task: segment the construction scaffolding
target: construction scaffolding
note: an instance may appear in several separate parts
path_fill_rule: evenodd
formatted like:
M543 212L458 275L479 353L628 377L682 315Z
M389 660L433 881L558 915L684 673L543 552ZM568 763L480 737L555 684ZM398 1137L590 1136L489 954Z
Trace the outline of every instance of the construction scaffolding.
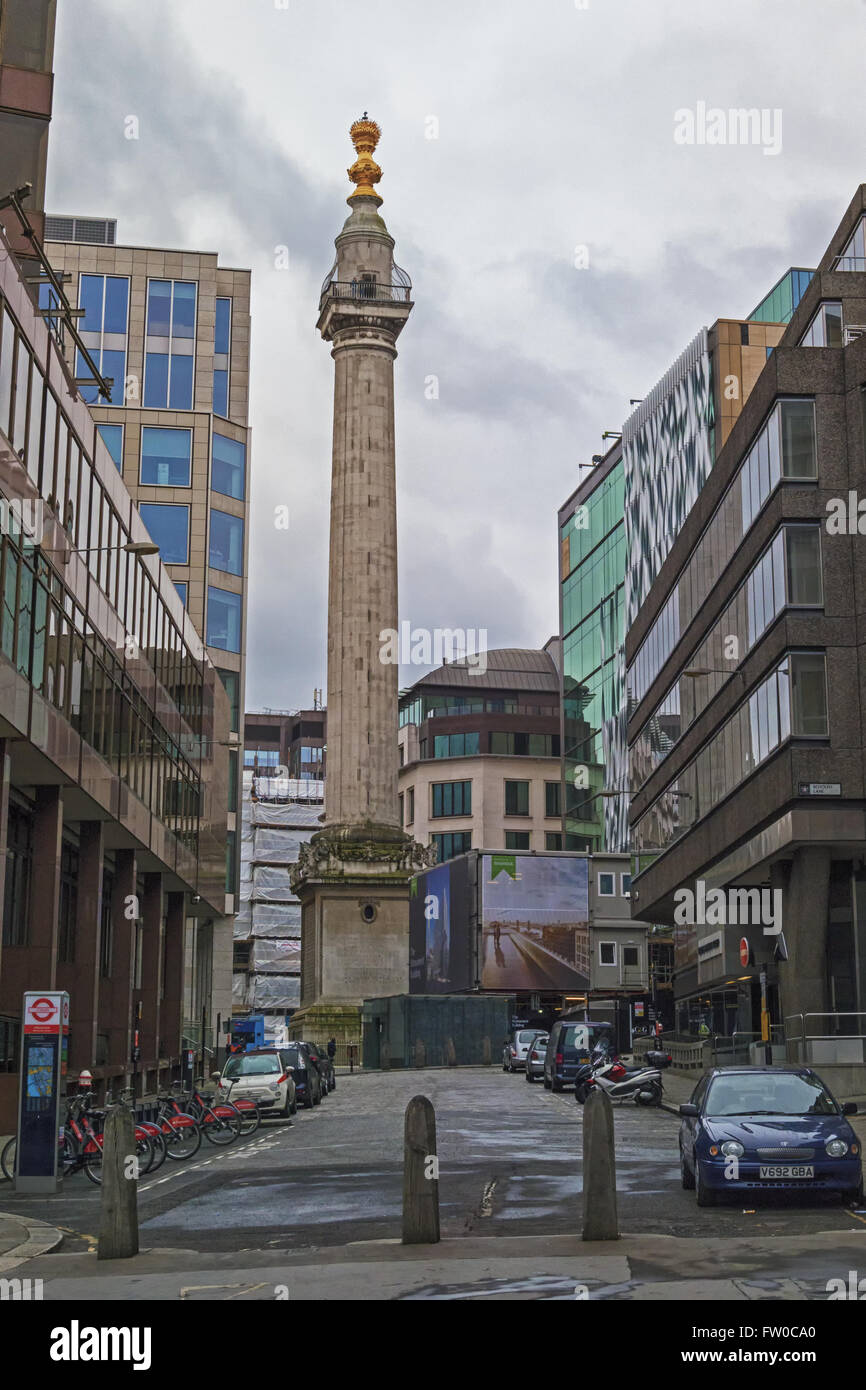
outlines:
M239 909L234 921L235 962L233 978L233 1014L262 1013L282 1019L300 1006L301 937L301 908L290 886L290 866L298 861L301 846L319 829L324 806L323 781L265 777L248 770L243 775Z

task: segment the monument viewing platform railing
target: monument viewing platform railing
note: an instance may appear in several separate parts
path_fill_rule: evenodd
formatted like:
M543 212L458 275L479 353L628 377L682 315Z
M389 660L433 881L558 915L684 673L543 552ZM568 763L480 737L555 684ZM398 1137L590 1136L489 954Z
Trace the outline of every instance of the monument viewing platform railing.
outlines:
M345 300L411 303L411 285L387 284L357 280L346 282L334 280L327 283L323 288L320 300L320 307L329 298Z

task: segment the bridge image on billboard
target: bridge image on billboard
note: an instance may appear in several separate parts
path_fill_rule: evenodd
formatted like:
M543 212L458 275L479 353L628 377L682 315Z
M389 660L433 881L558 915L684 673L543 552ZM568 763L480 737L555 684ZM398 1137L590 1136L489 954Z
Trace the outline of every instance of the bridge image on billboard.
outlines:
M525 855L493 854L482 856L482 886L481 988L495 990L586 990L589 985L589 941L588 860Z

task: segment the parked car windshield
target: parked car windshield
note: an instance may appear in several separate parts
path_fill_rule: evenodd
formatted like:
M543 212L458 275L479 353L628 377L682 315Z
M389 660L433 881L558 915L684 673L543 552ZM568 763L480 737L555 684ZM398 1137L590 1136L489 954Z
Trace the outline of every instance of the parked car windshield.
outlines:
M775 1074L760 1072L753 1075L742 1073L718 1076L711 1081L704 1112L711 1117L754 1115L777 1115L794 1116L839 1114L838 1107L821 1082L815 1077L786 1073Z
M232 1056L228 1059L223 1075L228 1079L244 1076L269 1074L279 1072L281 1068L277 1055L246 1055Z

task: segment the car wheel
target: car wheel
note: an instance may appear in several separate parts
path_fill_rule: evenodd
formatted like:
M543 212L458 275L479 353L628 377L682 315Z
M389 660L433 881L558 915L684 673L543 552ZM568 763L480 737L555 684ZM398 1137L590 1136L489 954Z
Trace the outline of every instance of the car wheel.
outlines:
M534 1079L530 1069L527 1064L525 1074L527 1082L531 1083Z
M545 1074L543 1077L543 1085L545 1089L549 1090L551 1089L551 1085L550 1081Z
M563 1082L555 1078L551 1079L551 1088L554 1093L560 1093L563 1089Z
M681 1181L683 1190L692 1191L695 1189L695 1179L694 1174L688 1165L682 1147L680 1147L680 1159Z
M704 1208L716 1206L717 1201L717 1194L713 1191L708 1189L701 1180L700 1165L699 1161L695 1158L694 1169L694 1183L696 1194L696 1200L698 1207Z
M588 1093L588 1089L585 1083L581 1083L575 1086L575 1099L578 1104L584 1104L587 1098Z
M311 1091L309 1087L307 1087L304 1095L303 1102L304 1108L311 1109L314 1103Z
M287 1091L285 1104L279 1113L282 1118L289 1119L294 1112L294 1108L288 1091Z
M858 1207L862 1207L864 1203L864 1191L862 1179L860 1184L855 1188L849 1190L843 1197L843 1204Z

